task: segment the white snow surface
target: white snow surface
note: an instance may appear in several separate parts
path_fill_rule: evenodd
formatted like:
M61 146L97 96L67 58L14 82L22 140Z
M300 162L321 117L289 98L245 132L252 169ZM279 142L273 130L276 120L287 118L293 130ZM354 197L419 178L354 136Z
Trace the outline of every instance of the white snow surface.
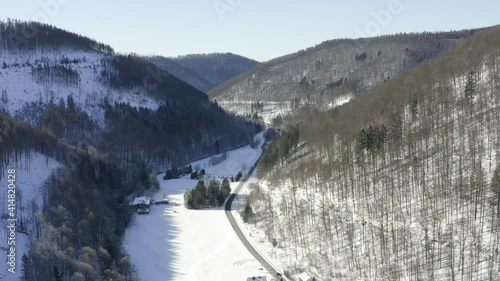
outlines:
M10 157L9 169L15 169L16 196L17 203L21 203L17 208L17 212L16 217L19 225L19 220L23 216L26 229L21 233L18 224L17 228L15 245L16 249L16 266L14 274L7 271L7 238L9 234L7 227L7 222L5 214L7 214L7 189L8 183L7 170L2 171L0 178L0 206L2 218L0 221L0 256L2 260L0 263L0 280L5 281L15 281L20 280L22 273L22 263L21 258L25 252L27 255L30 245L30 240L29 236L32 232L31 228L33 219L32 202L36 203L37 206L41 208L43 203L42 196L42 188L44 183L54 171L62 166L55 160L38 153L23 156L17 161Z
M292 112L292 108L290 106L290 102L264 102L263 110L258 113L259 117L263 118L264 124L271 125L273 119L280 115L283 117L284 116L288 115ZM255 101L244 101L238 100L237 102L227 101L218 101L218 104L228 111L239 115L252 114L251 105Z
M341 96L334 101L335 102L330 102L328 105L328 109L334 108L342 105L349 102L350 100L354 98L355 97L351 94L348 94Z
M109 103L127 103L134 107L141 107L156 110L159 106L158 101L144 93L144 88L130 89L116 89L98 81L101 73L104 68L102 61L110 58L110 56L97 52L89 52L69 50L60 52L46 53L40 53L34 52L26 54L13 54L0 51L0 94L6 92L8 101L0 100L0 108L13 115L20 113L24 106L33 102L47 104L52 101L57 104L61 97L66 101L68 96L72 96L76 105L84 110L100 126L104 126L104 99L108 99ZM45 84L36 82L32 74L32 66L36 67L47 63L50 67L59 66L69 67L79 73L80 81L77 85L70 85L54 83ZM71 60L80 59L81 63L62 64L60 60L64 58ZM1 66L4 62L9 66L4 70Z
M262 265L256 260L240 241L231 226L222 207L203 210L190 210L184 207L183 196L186 189L194 188L198 180L191 180L187 177L171 180L163 180L163 173L157 176L160 183L160 190L154 195L155 199L160 199L166 191L171 204L165 205L152 205L150 215L135 215L133 224L127 231L124 243L125 248L131 257L132 262L143 281L174 281L178 280L201 281L215 280L225 281L247 280L248 277L269 276L264 270ZM215 166L209 166L210 157L191 163L193 167L205 168L207 174L226 176L230 174L234 175L243 168L247 172L261 155L262 151L260 147L256 149L247 146L242 148L227 152L227 160ZM235 188L238 183L232 183L230 187ZM263 134L255 136L262 140Z

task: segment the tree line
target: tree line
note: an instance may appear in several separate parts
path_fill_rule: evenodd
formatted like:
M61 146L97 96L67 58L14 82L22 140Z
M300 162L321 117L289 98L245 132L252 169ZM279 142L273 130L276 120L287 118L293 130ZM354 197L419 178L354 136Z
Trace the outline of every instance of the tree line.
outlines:
M186 207L190 209L200 209L218 207L222 206L227 198L229 197L231 191L230 184L228 178L223 178L222 184L217 180L211 180L207 187L202 179L198 182L195 188L186 190L184 194L184 202Z
M40 52L59 50L64 48L68 48L89 51L95 51L110 54L114 54L114 50L108 45L96 41L87 37L66 31L51 25L42 23L27 21L8 19L5 21L0 21L0 36L1 40L0 49L10 52L15 52L42 51Z

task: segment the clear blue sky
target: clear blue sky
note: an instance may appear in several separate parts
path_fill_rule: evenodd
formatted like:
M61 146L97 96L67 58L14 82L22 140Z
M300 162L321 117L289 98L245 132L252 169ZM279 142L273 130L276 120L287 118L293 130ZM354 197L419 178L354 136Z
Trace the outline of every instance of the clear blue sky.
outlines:
M229 52L243 55L257 60L263 61L315 45L323 41L338 38L352 38L403 32L430 31L444 31L488 26L500 24L500 1L486 0L473 1L467 0L301 0L113 0L19 0L11 1L1 0L0 19L10 18L42 21L95 39L111 45L117 52L134 52L146 55L155 54L167 56L175 56L194 53Z

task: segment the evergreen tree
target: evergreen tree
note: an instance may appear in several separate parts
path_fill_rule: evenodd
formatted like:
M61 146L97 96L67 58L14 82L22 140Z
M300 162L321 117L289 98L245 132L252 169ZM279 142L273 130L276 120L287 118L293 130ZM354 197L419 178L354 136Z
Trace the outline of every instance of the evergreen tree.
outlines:
M61 281L63 280L62 275L57 266L54 266L53 268L54 280L57 281Z
M498 216L500 219L500 165L495 169L491 184L491 187L492 191L494 194L495 195L493 200L496 201L497 214L497 218Z
M226 199L227 198L230 196L231 190L230 184L228 178L224 178L220 191L219 201L219 205L222 205Z
M217 206L219 196L220 192L220 185L218 181L216 180L211 180L209 183L209 185L207 191L207 198L208 206L213 207Z
M193 209L194 207L193 200L193 196L194 190L188 189L187 189L184 194L184 202L185 206L189 209Z
M241 216L244 222L246 223L251 221L254 219L255 215L252 208L250 200L247 200L245 204L244 208L241 214Z
M392 140L397 142L401 140L403 131L403 122L402 117L399 115L401 114L393 113L390 118L389 123L388 135Z
M415 121L417 117L418 111L418 97L416 94L412 94L414 95L411 95L409 103L410 103L410 111L412 116L412 120Z
M32 280L32 276L31 263L29 258L24 252L21 261L22 259L22 266L23 280L27 281L31 281Z
M358 132L357 141L357 149L359 150L363 150L367 149L368 145L368 138L367 133L363 127L359 133Z
M236 182L240 181L240 180L242 176L242 172L240 171L239 171L236 176L235 179Z
M219 142L218 139L215 143L215 150L216 154L220 154L221 152L221 147Z
M465 97L468 103L471 105L473 104L474 99L476 91L477 81L476 83L475 73L472 71L470 71L467 77L467 79L465 87Z
M68 95L67 98L67 107L70 112L73 113L76 111L76 108L74 100L72 95Z
M202 208L206 205L207 201L207 193L205 185L203 180L200 180L196 186L193 192L193 207L197 209Z

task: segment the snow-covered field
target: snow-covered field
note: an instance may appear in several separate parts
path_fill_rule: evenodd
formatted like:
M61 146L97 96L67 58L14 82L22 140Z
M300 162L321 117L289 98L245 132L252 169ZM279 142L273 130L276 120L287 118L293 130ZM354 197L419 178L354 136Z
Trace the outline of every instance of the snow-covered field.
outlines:
M133 225L127 230L124 244L139 275L143 281L164 281L185 280L194 281L225 280L230 281L245 280L249 277L266 275L261 265L252 256L238 238L231 226L222 207L204 210L189 210L184 207L183 200L183 195L186 189L194 188L198 181L185 178L170 180L163 180L163 173L158 176L160 183L160 190L153 197L160 199L166 191L171 204L165 205L152 205L150 215L136 215ZM260 147L256 149L247 146L227 153L227 160L215 166L209 166L210 157L191 163L193 167L205 168L207 174L218 176L234 175L241 170L248 171L262 153ZM235 188L238 183L232 183L230 187ZM262 133L256 136L262 140Z
M22 255L28 251L30 242L28 234L32 232L31 228L33 220L32 203L34 202L38 207L42 207L43 202L41 193L43 184L46 181L53 171L61 166L56 160L34 152L31 156L21 157L16 163L12 158L8 169L15 169L16 184L17 188L16 192L17 210L16 217L18 221L15 244L16 250L16 263L15 274L9 272L7 263L7 253L8 249L7 240L9 234L6 217L8 204L7 197L7 192L8 180L6 174L0 175L0 206L2 217L0 221L0 256L2 260L0 263L0 280L5 281L19 281L22 274ZM20 221L22 217L26 229L20 229Z

